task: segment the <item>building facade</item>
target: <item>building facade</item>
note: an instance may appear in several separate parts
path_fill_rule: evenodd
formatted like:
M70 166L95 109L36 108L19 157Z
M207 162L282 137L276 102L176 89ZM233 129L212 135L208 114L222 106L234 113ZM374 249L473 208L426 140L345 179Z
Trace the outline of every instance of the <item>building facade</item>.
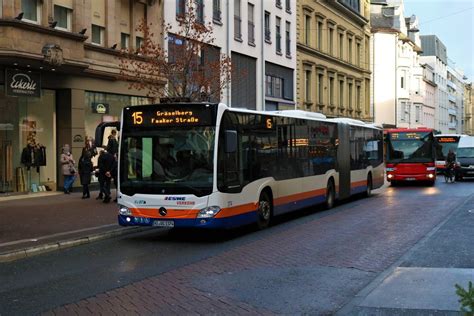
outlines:
M417 16L404 17L404 4L402 0L388 0L382 6L380 1L372 1L371 10L372 37L373 47L372 58L373 66L373 94L375 118L375 122L381 124L385 127L401 127L414 128L423 126L434 127L424 124L430 121L433 110L430 104L424 105L431 100L422 89L427 86L424 84L427 70L420 63L421 42L419 33Z
M447 76L448 109L448 128L451 133L455 133L460 134L464 130L463 126L464 118L464 80L463 82L464 75L463 71L457 68L452 60L448 59Z
M448 62L447 57L447 51L446 47L436 35L421 35L422 49L422 53L420 59L421 63L430 65L434 71L434 76L437 87L437 95L436 100L437 100L435 116L435 124L434 128L442 133L450 133L449 123L450 119L449 114L448 96L447 75L447 66Z
M423 102L422 119L421 124L426 127L435 127L435 116L437 100L436 101L437 93L437 86L434 80L434 69L427 64L422 65L423 73L423 79L421 83L421 87L420 92L423 99L422 104Z
M474 136L474 121L473 117L474 111L474 102L473 83L466 83L464 86L464 112L465 110L464 118L464 122L463 126L464 128L463 133L464 133L468 135Z
M143 93L129 90L126 82L119 80L119 49L139 45L144 35L134 30L142 19L157 21L155 35L160 33L162 10L157 1L113 0L12 0L1 2L0 21L0 105L0 116L0 192L20 192L37 191L47 187L52 190L62 186L62 178L59 157L63 144L71 144L74 159L78 161L86 137L94 136L95 128L100 122L119 119L121 110L124 106L150 103Z
M218 0L203 0L197 2L198 15L203 23L208 23L212 26L215 39L212 44L218 53L231 57L233 68L237 70L230 86L223 91L221 101L230 106L259 110L282 110L295 108L296 28L296 12L295 1L288 0L280 1L251 1L237 0L232 1ZM171 32L179 29L179 15L189 9L189 0L164 0L165 22L171 25Z
M329 117L348 117L360 119L366 121L372 121L372 114L370 98L371 75L370 58L370 6L368 1L355 1L341 0L333 1L325 0L321 1L303 0L297 2L298 25L297 52L298 68L297 83L298 109L323 113Z

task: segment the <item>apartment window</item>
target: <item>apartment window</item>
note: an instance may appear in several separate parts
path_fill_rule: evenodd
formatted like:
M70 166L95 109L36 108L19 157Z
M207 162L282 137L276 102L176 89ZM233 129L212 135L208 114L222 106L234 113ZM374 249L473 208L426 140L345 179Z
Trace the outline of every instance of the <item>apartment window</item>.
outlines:
M291 57L291 26L290 22L286 22L286 55L287 57Z
M406 71L402 70L401 72L400 81L400 86L403 90L406 86Z
M339 83L339 106L342 108L344 108L344 80L340 80Z
M285 4L286 10L288 13L291 13L291 0L285 0Z
M182 18L185 14L185 6L186 0L176 0L176 14L177 18Z
M311 70L306 70L305 73L305 102L311 102Z
M277 7L281 9L282 7L282 5L281 0L276 0L276 7Z
M406 121L407 118L406 113L406 102L401 102L400 120L402 121Z
M97 25L92 25L91 36L91 42L94 44L99 45L103 45L104 43L104 38L105 28L102 27Z
M353 85L352 83L348 83L348 107L351 111L353 108Z
M318 33L317 44L317 48L320 50L322 50L323 30L323 23L322 21L318 21L317 25L318 27Z
M240 0L234 0L234 38L238 40L241 40L242 35L241 32L241 4Z
M358 85L356 87L356 108L359 112L361 109L361 87L362 86Z
M269 43L271 43L271 38L270 17L270 13L266 11L265 14L264 18L265 34L265 41Z
M270 75L266 75L266 95L271 97L282 98L283 96L283 80L282 78Z
M318 73L318 104L323 104L323 83L324 77L322 73Z
M369 69L370 59L370 52L369 39L367 36L365 39L365 69Z
M351 64L353 60L353 51L352 44L353 46L353 41L352 37L349 37L348 40L348 59Z
M356 65L360 67L361 62L360 58L361 60L361 45L359 41L356 45Z
M332 106L334 106L334 96L335 94L334 79L333 77L329 77L329 104Z
M199 23L203 24L204 22L204 5L203 0L196 0L196 21Z
M121 48L124 49L128 49L130 46L129 42L130 38L130 35L125 33L121 33Z
M281 54L281 20L278 16L276 19L276 25L275 23L276 31L276 52L277 54Z
M135 47L138 50L140 50L142 47L144 43L144 39L142 37L136 36Z
M54 19L57 23L56 27L64 30L71 31L71 22L72 10L68 8L56 5L54 5Z
M23 16L23 20L30 21L28 22L40 23L41 9L40 1L38 0L23 0L21 1Z
M213 19L214 21L221 22L222 17L221 14L221 0L213 0Z
M344 49L344 35L343 33L339 33L339 58L342 59L343 59L344 55L343 53Z
M365 108L367 115L370 115L370 81L371 80L367 79L365 81Z
M256 44L255 43L255 33L254 14L254 5L250 3L248 3L248 43L252 45Z
M334 55L334 29L331 27L328 28L329 36L328 34L329 41L328 46L329 44L329 51L331 55Z
M305 34L305 44L309 46L310 45L311 35L311 18L310 16L305 14L304 16Z
M421 108L419 105L416 105L416 122L420 122Z

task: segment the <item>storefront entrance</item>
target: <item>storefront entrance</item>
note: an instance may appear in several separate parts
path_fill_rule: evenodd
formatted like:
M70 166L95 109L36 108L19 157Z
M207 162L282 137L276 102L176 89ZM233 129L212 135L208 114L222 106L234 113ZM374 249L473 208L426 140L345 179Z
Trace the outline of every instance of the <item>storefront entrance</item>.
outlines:
M57 168L56 121L55 113L56 105L56 94L54 90L41 90L41 97L16 97L6 96L4 86L0 86L0 193L13 192L37 192L47 190L56 190Z

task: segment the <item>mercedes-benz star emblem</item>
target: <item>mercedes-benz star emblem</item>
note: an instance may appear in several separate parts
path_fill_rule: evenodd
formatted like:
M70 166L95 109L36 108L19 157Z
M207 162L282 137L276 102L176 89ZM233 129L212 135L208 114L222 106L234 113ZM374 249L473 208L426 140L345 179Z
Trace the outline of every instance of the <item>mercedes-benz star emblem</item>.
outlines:
M159 209L159 213L161 216L165 216L167 215L167 211L166 208L162 207Z

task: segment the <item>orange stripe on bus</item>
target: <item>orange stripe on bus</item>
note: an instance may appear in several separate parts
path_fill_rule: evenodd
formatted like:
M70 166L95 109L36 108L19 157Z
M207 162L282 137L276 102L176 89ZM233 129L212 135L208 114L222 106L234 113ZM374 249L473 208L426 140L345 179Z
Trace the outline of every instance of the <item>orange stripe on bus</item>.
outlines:
M351 188L362 186L366 186L367 185L367 181L365 180L362 181L354 182L351 183Z
M290 195L278 198L274 200L274 205L278 205L287 204L293 202L310 198L317 196L324 195L326 194L326 189L324 188L325 189L320 189L301 193L297 194Z
M221 218L234 216L243 214L257 210L257 203L247 203L249 204L245 204L226 208L224 208L214 217L217 218Z

